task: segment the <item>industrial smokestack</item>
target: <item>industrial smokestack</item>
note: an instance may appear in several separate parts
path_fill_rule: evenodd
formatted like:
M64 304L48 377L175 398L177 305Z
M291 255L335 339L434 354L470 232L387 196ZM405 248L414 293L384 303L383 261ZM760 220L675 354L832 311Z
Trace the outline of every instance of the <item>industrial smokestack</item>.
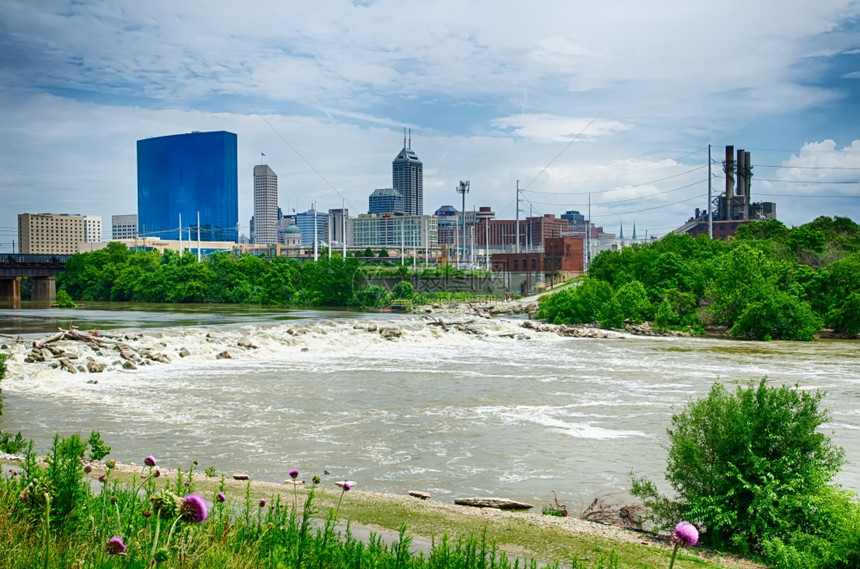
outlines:
M746 195L746 152L742 149L737 149L737 161L736 165L737 177L737 184L736 195L741 196Z
M734 149L733 145L727 145L725 148L725 162L724 166L725 180L725 189L726 199L728 200L733 197L734 189Z

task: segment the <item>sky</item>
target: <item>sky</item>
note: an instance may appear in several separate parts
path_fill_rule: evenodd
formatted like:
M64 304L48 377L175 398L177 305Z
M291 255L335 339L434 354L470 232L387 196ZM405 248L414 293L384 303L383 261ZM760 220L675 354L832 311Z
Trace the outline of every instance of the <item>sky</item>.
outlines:
M499 218L515 219L518 186L520 217L580 211L609 232L637 230L639 237L665 235L707 206L710 144L713 195L724 190L722 166L726 144L750 151L753 168L751 200L776 202L778 219L792 227L822 216L846 216L860 222L860 0L771 0L710 2L618 0L600 3L575 0L351 0L216 2L199 0L143 2L0 0L0 252L12 252L20 212L102 215L105 237L109 239L111 215L137 213L136 140L195 131L226 130L238 134L239 230L246 235L253 210L253 166L265 161L279 175L279 204L285 212L347 207L352 215L366 212L371 191L392 185L391 163L404 144L404 129L411 130L411 146L424 164L424 209L431 214L443 204L461 208L459 180L471 181L465 209L490 206Z

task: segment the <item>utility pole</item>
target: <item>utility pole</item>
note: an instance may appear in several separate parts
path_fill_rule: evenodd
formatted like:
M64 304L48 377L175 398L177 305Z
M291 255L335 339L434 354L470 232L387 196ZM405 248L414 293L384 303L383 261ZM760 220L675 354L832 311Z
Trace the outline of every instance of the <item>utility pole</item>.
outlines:
M519 211L520 213L519 203L520 191L519 186L519 182L517 179L516 184L516 201L515 234L516 238L515 245L515 253L520 253L519 244L520 241L519 236Z
M317 262L318 260L318 249L317 226L317 217L316 204L317 203L313 202L313 243L314 261Z
M708 148L708 193L707 208L706 210L708 218L708 232L709 238L713 239L712 210L712 185L711 166L712 162L711 155L711 146L709 143Z
M469 191L470 187L470 183L468 180L464 181L461 180L456 190L462 197L462 207L461 211L462 223L462 235L461 258L461 265L465 264L466 254L466 219L465 200L465 196Z
M201 262L201 248L200 225L200 214L198 210L197 215L197 259L198 263Z

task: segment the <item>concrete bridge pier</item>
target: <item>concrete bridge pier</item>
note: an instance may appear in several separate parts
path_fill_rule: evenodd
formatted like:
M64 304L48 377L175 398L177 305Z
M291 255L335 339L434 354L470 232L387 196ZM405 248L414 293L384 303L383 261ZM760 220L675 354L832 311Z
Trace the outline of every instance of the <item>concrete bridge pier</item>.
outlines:
M56 286L55 277L50 276L48 277L31 277L32 285L31 300L46 301L52 301L56 300Z
M21 277L15 277L13 278L8 278L0 279L0 300L6 301L11 300L20 300L20 285Z

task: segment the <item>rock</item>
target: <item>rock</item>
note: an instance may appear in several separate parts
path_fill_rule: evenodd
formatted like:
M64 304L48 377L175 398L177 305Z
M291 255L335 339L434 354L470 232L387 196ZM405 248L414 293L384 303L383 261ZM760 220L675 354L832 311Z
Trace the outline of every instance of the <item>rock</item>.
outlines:
M169 363L169 358L165 355L161 353L147 353L146 356L148 359L162 363Z
M417 491L409 491L409 495L420 499L423 500L430 498L430 494L425 492Z
M138 368L137 367L134 363L130 361L125 361L122 365L123 368L129 370L135 370Z
M300 485L304 485L306 481L302 480L297 480L289 479L284 481L284 484L293 485L295 486Z
M249 480L249 475L241 473L237 473L232 476L234 480Z
M309 350L309 348L307 347L303 347L302 349L301 347L301 352L308 352Z
M242 337L238 342L238 346L244 348L253 349L257 349L258 347L251 342L251 340L246 337Z
M93 361L89 361L86 365L88 372L93 373L99 373L103 372L106 367L106 364L101 363Z
M351 488L356 486L354 485L358 484L354 481L348 480L343 480L339 481L335 481L335 486L336 484L339 488L345 486L343 485L348 483Z
M455 499L454 503L458 505L462 505L474 507L487 508L492 508L506 510L522 510L531 509L533 506L529 504L507 499L497 498L481 498L476 497L470 498Z
M232 359L232 355L226 350L223 351L216 355L216 359Z
M71 373L78 373L78 370L73 366L69 360L65 358L61 358L59 361L63 368L64 368Z
M98 384L98 380L94 380L90 379L92 380L87 380L86 384Z
M185 347L183 347L179 350L178 355L183 358L191 355L190 351Z
M370 332L376 332L378 329L377 325L374 323L372 323L367 326L367 331Z
M402 336L402 329L398 327L385 327L379 329L379 333L383 338L388 339L393 339Z

